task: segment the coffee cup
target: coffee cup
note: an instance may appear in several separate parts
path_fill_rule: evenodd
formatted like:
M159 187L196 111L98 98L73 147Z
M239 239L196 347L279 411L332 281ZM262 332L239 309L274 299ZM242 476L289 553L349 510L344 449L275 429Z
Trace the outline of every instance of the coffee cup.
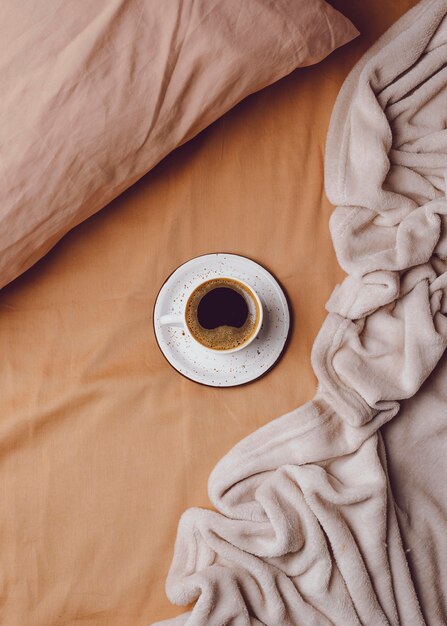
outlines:
M251 286L237 278L225 276L213 278L203 281L194 287L187 297L185 307L180 315L162 315L158 321L162 325L182 327L185 334L204 348L213 352L233 353L249 346L258 334L263 322L263 310L261 301L255 290Z

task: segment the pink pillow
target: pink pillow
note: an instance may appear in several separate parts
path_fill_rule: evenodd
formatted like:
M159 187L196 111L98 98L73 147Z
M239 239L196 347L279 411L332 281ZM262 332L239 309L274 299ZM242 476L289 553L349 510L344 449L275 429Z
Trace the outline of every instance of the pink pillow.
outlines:
M176 147L188 140L249 94L281 78L295 68L315 63L358 34L352 23L322 0L96 0L89 2L43 2L36 0L3 0L0 24L0 82L2 89L0 124L0 288L35 263L69 230L106 205Z

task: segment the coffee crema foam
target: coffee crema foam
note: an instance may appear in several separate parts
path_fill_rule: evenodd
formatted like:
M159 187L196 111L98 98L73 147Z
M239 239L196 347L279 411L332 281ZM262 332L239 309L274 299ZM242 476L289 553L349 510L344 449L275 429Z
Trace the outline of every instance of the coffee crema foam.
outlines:
M206 347L215 350L229 350L241 346L251 338L256 329L259 319L260 313L258 304L251 291L236 279L224 278L215 278L204 282L191 293L186 305L186 323L190 332L197 341ZM198 312L200 303L206 294L217 288L227 288L239 293L247 303L248 309L246 321L239 327L224 324L213 328L206 328L199 323Z

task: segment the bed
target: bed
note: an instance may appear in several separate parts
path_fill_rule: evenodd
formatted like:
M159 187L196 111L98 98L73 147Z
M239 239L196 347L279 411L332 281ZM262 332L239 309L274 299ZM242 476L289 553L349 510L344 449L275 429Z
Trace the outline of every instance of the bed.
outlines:
M324 306L334 286L344 278L332 248L327 220L332 210L323 190L323 166L326 132L336 95L349 70L377 37L416 2L409 0L385 2L339 0L332 2L361 30L361 37L335 52L316 67L299 69L276 84L248 98L166 159L105 209L74 229L41 261L0 292L0 351L3 363L0 434L1 454L2 622L11 626L123 626L142 626L183 611L171 606L163 593L179 517L187 507L209 505L206 489L209 473L220 457L245 435L313 397L316 384L309 357L312 344L325 316ZM161 283L179 264L196 255L223 251L245 255L264 265L279 279L289 299L294 321L286 351L277 366L260 380L242 387L219 389L197 385L174 372L158 349L152 329L152 308Z

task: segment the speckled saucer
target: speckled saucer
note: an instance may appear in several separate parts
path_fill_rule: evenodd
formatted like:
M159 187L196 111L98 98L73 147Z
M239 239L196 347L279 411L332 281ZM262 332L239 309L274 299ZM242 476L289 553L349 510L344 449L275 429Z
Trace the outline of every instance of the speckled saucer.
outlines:
M153 314L154 330L159 347L168 361L179 373L196 382L206 385L218 387L227 387L240 385L257 379L272 367L281 355L288 335L290 324L289 310L285 296L279 284L267 270L255 262L245 257L233 254L221 253L213 253L193 258L176 269L162 286L156 300ZM234 277L249 284L257 293L263 305L264 317L261 329L255 340L245 348L233 353L214 353L201 346L184 332L181 327L162 325L158 322L162 315L169 314L181 315L189 295L195 287L203 281L220 276Z

